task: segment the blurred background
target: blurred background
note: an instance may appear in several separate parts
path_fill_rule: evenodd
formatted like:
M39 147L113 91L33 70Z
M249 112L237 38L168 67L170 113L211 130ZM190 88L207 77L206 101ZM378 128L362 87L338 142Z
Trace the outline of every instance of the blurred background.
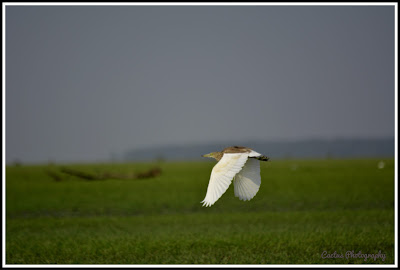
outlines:
M246 145L274 158L394 156L394 8L390 6L6 6L6 163L87 162L162 159L200 159L200 155L232 145Z

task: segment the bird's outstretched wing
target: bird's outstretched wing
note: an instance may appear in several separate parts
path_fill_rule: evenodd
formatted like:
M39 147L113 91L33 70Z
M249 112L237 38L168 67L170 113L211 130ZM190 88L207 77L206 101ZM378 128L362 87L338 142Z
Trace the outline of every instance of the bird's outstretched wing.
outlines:
M214 204L226 191L231 183L236 174L241 171L248 158L248 153L242 153L238 154L234 153L230 153L228 154L224 154L220 161L216 164L212 170L210 179L205 199L200 203L203 203L203 206L210 206Z
M249 158L241 171L235 176L234 183L234 190L235 196L242 200L246 201L251 199L255 196L258 191L260 187L261 182L260 169L260 161L255 159Z

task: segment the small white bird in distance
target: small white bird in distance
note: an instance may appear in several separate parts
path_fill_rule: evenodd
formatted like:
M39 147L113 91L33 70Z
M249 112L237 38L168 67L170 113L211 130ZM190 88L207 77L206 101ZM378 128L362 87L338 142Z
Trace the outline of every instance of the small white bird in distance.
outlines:
M211 206L226 192L233 179L234 185L234 194L241 200L251 200L259 190L261 182L260 169L260 164L259 160L268 162L269 158L249 148L240 146L234 146L226 148L220 152L213 152L202 156L216 159L219 162L213 167L205 199L201 203L205 206Z

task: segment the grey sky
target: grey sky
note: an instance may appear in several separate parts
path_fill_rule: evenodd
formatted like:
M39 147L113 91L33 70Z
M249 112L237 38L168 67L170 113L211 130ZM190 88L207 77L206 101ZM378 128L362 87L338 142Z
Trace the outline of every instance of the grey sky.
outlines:
M113 7L55 6L6 6L6 161L19 159L24 162L61 161L90 161L108 158L111 152L120 153L126 150L158 145L251 140L296 140L310 138L374 138L394 135L394 6L324 6L320 7L232 6L156 6L152 7L134 6Z

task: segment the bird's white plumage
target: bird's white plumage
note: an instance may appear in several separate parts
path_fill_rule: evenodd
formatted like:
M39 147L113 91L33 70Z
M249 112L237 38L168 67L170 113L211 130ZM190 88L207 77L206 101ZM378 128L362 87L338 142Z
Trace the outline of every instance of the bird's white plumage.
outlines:
M253 150L251 150L251 152L247 155L250 157L256 157L263 156L261 154Z
M216 164L212 170L210 179L205 199L202 202L204 206L210 206L214 204L226 191L231 183L236 174L241 171L247 160L250 153L230 153L228 154L224 154L220 161Z
M255 196L259 189L261 184L260 167L260 161L249 158L242 170L235 176L234 183L234 190L235 196L242 200L246 201L251 199Z

